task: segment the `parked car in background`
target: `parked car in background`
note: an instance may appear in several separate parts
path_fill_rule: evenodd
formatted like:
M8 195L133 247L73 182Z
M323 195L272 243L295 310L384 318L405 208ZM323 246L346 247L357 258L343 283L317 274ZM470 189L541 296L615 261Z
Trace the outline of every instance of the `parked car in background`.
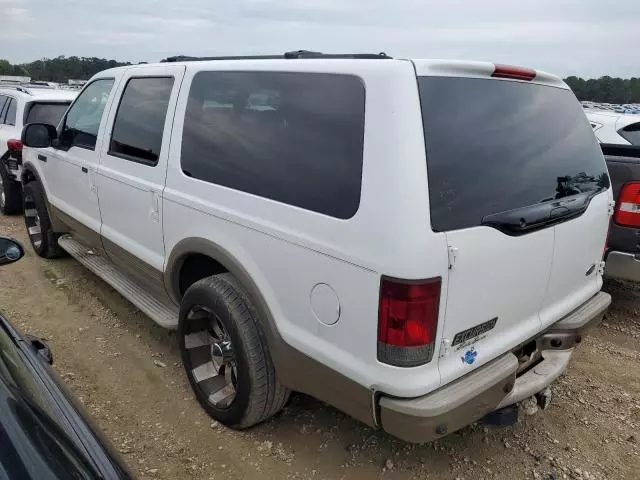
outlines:
M581 337L601 320L612 298L601 290L604 249L613 201L604 159L578 101L563 80L542 71L480 62L393 59L385 55L330 55L302 51L264 58L171 58L166 63L130 66L103 71L90 80L58 125L31 124L23 129L25 221L33 248L41 257L54 258L67 251L162 326L177 330L186 374L201 405L213 418L233 428L248 428L278 413L292 390L308 393L339 408L367 424L408 441L423 442L439 438L489 414L540 394L564 371Z
M90 425L81 409L49 366L54 360L48 345L40 339L20 334L4 316L0 314L0 478L10 480L72 479L130 479L130 475L106 440ZM0 236L0 265L4 266L20 259L24 253L21 245L15 240Z
M28 123L41 122L57 125L67 108L78 92L53 89L42 85L14 86L0 86L0 212L7 214L16 214L22 211L21 167L22 163L22 146L20 139L22 127Z
M599 110L587 110L585 113L599 142L607 144L632 145L640 146L640 115L632 115Z
M605 274L610 277L636 281L640 283L640 146L600 144L606 159L616 203L613 219L610 229L605 256L606 264Z
M613 193L616 200L605 253L606 268L604 273L609 277L640 282L640 115L630 115L598 110L586 110L586 115L599 142L605 157L612 185Z

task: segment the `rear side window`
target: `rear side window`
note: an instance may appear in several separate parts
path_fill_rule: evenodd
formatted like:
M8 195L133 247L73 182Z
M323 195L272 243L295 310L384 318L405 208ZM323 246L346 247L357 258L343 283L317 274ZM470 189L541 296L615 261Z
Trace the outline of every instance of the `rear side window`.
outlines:
M194 78L189 95L182 144L182 169L188 176L342 219L351 218L358 209L360 198L363 156L365 90L362 81L356 76L310 73L250 72L199 72Z
M25 124L32 123L44 123L57 126L69 106L71 102L65 102L61 103L30 103L25 120Z
M534 205L575 194L598 191L609 185L604 159L580 104L569 90L541 85L491 79L435 77L420 77L419 81L427 157L432 229L438 232L478 226L486 216Z
M618 131L619 134L633 145L640 145L640 122L638 122L627 126Z
M109 153L111 155L153 166L157 164L161 148L167 110L174 81L173 77L147 77L143 78L133 78L129 80L124 90L117 113L115 118Z
M8 125L15 125L16 123L17 103L15 99L9 99L8 107L6 109L6 114L5 121L4 123Z
M0 124L4 123L5 109L6 104L9 99L8 97L1 95L0 96Z

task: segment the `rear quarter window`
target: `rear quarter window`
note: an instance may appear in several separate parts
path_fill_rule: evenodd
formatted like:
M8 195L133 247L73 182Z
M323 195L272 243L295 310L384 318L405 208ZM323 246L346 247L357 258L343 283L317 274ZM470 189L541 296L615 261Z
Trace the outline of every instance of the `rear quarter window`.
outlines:
M609 185L605 162L591 127L580 104L570 90L536 84L504 80L442 77L420 77L419 81L427 157L431 218L432 228L436 231L446 231L480 226L486 216L535 205L580 193L597 192Z
M356 76L312 73L256 72L204 72L196 73L191 86L184 124L181 158L182 169L188 176L287 204L343 219L350 218L356 213L360 201L363 155L365 89L361 80Z
M640 146L640 122L631 124L623 128L618 131L619 134L633 145Z
M32 102L27 106L25 120L25 124L32 123L44 123L57 126L69 106L71 102L59 102L55 103L51 102Z

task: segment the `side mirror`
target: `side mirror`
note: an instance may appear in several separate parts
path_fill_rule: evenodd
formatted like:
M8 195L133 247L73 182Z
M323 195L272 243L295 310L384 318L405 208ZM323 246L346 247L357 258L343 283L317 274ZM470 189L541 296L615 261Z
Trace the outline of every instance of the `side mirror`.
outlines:
M21 138L23 145L36 148L46 148L51 146L53 140L57 139L57 130L53 125L42 123L30 123L23 127Z
M30 335L24 335L25 339L30 343L32 347L35 351L41 358L44 361L51 366L53 363L53 355L51 350L48 344L41 339L37 337Z
M0 237L0 265L4 265L16 262L17 261L24 256L24 250L21 244L17 241L11 238L7 237Z

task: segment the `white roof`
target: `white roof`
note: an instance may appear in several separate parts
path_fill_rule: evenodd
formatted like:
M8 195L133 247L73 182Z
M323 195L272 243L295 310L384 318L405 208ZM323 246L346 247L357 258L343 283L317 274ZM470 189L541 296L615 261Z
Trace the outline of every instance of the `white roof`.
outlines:
M78 92L76 91L57 89L39 88L32 88L21 86L19 88L11 87L0 87L0 94L6 94L23 98L26 101L35 101L39 100L54 101L72 101L77 96Z
M590 110L585 112L588 119L591 121L602 124L612 124L617 129L623 128L631 124L640 123L640 115L628 114L621 113L605 110Z
M484 78L490 78L496 67L497 63L459 60L419 59L391 58L387 59L355 59L311 58L287 59L283 58L253 59L191 60L174 62L141 64L117 67L100 72L97 77L107 76L123 70L175 65L205 67L216 65L216 69L229 68L256 69L260 70L272 68L276 70L286 71L288 67L292 67L296 70L301 69L301 65L317 65L319 61L323 65L331 65L337 67L348 62L352 65L365 64L371 62L386 62L410 61L414 63L418 76L450 76ZM536 83L569 89L562 79L552 74L540 70L530 69L535 71L536 75L533 80L525 83Z

